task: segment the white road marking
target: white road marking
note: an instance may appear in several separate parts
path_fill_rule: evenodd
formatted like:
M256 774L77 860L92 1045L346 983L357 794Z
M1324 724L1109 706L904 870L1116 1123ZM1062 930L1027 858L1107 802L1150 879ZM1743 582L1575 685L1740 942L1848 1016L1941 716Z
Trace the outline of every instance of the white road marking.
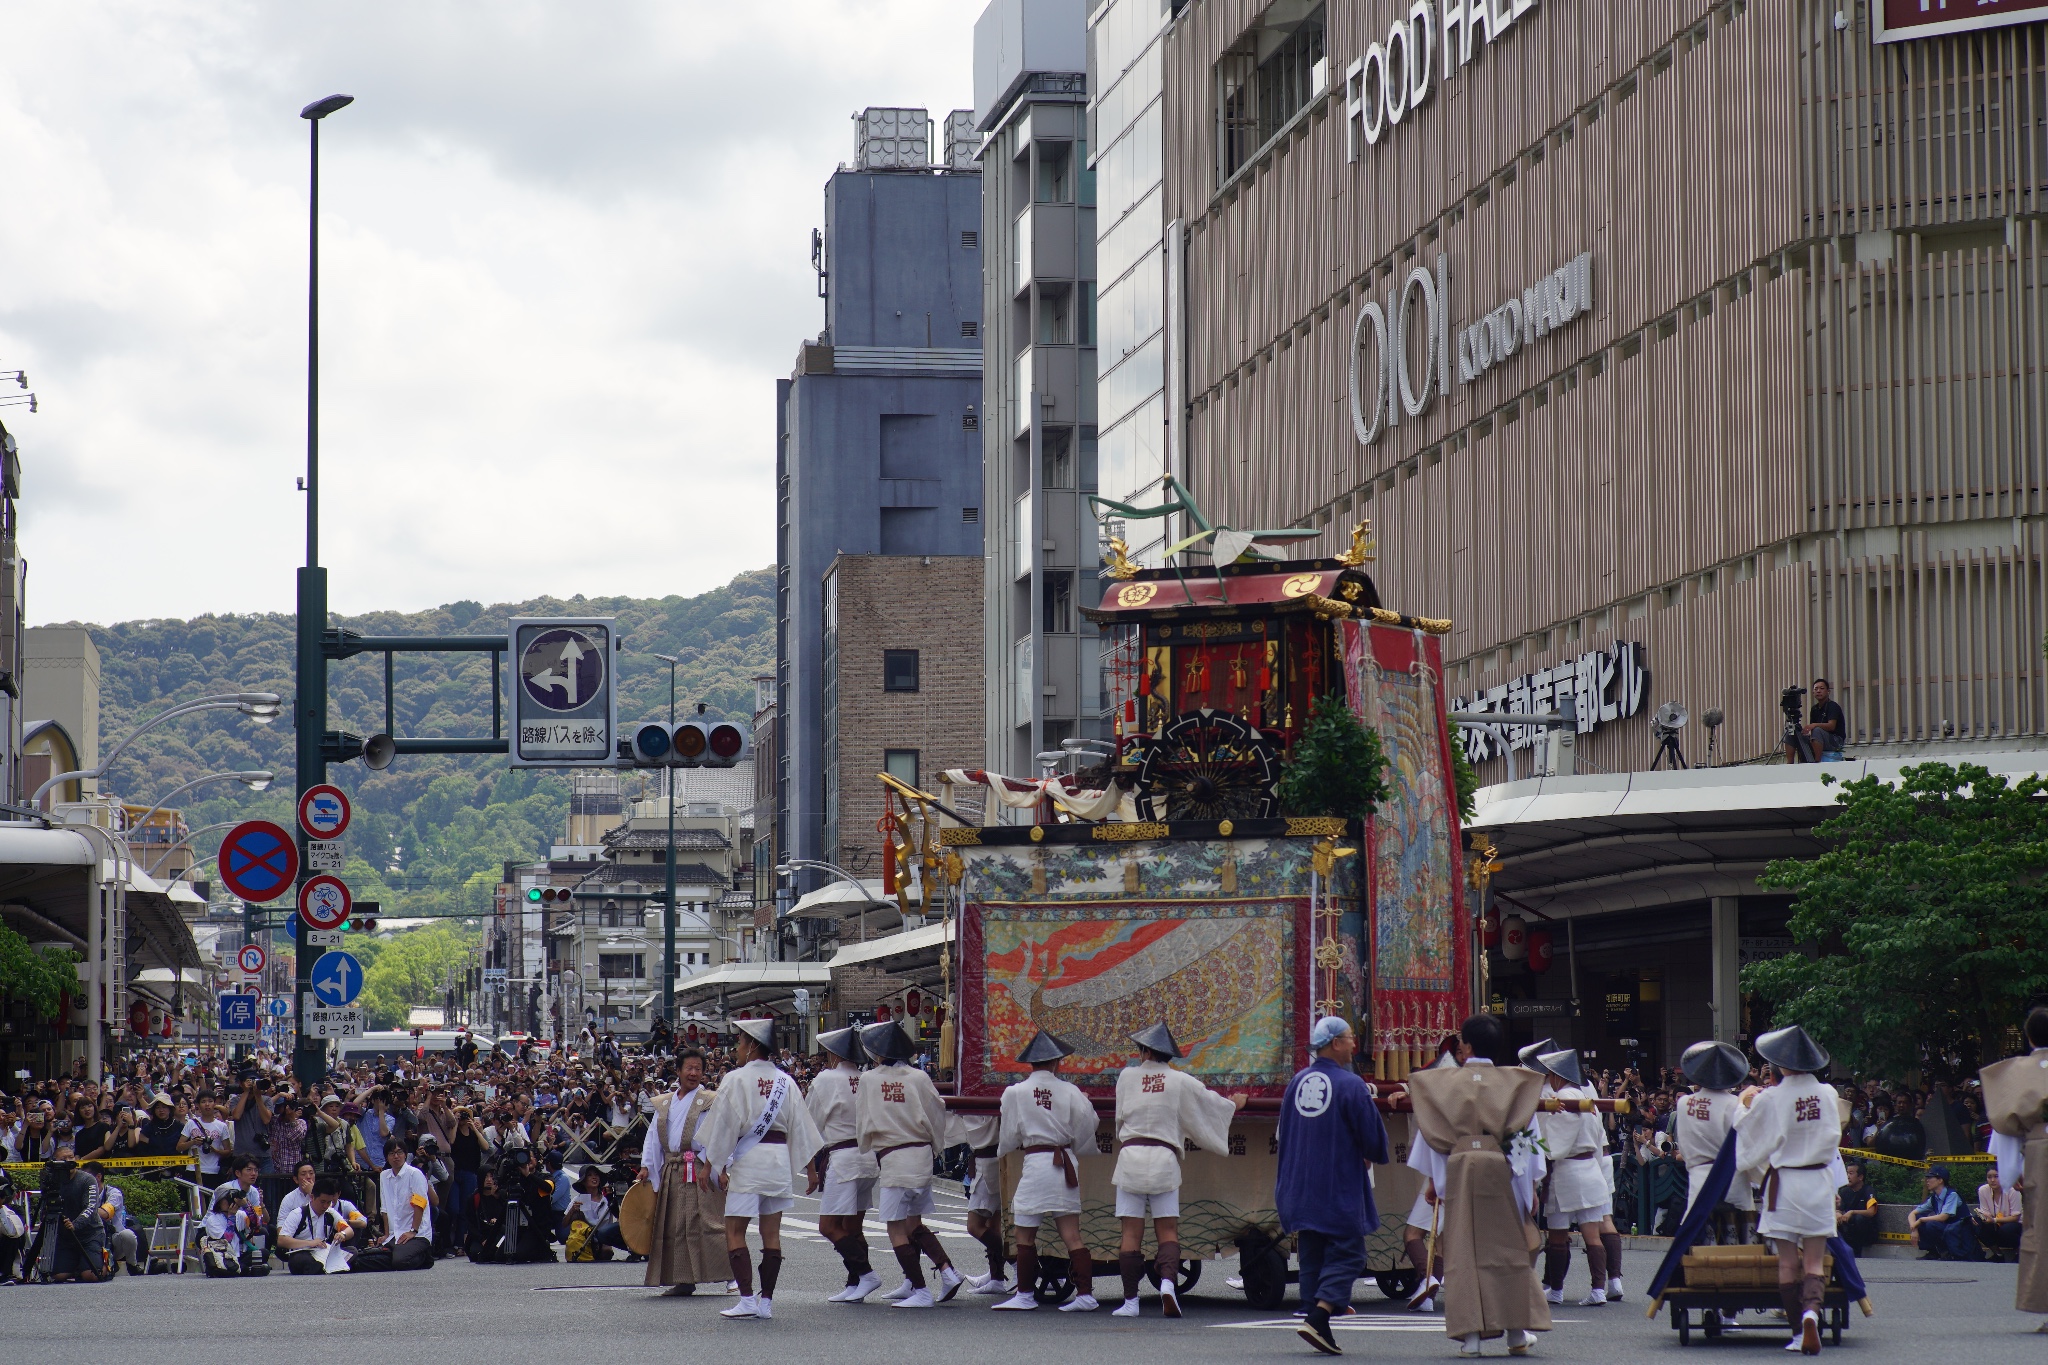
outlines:
M1354 1314L1346 1317L1331 1319L1331 1328L1336 1331L1385 1332L1444 1334L1442 1320L1433 1316L1374 1314ZM1213 1328L1239 1330L1296 1330L1303 1324L1302 1318L1287 1318L1211 1324ZM1553 1319L1554 1324L1565 1325L1575 1323L1582 1320Z

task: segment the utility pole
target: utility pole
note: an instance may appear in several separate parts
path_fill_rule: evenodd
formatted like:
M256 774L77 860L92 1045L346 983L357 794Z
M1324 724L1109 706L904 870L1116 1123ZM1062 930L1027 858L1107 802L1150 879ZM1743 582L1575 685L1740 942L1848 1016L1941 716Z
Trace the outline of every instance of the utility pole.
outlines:
M676 868L674 794L675 766L666 767L667 812L665 902L663 916L663 938L661 1018L674 1029L674 986L676 970L677 893ZM676 669L680 658L658 654L654 656L668 664L671 675L668 721L672 731L676 717ZM607 1013L609 1012L607 981Z

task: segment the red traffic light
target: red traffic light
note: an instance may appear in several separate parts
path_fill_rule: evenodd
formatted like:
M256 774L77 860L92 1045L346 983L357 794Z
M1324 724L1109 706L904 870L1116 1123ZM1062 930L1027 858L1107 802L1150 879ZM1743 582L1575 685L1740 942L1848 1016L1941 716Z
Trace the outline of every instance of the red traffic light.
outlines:
M728 723L721 723L712 727L708 739L708 747L714 758L728 763L737 759L744 748L745 740L743 732L735 725Z

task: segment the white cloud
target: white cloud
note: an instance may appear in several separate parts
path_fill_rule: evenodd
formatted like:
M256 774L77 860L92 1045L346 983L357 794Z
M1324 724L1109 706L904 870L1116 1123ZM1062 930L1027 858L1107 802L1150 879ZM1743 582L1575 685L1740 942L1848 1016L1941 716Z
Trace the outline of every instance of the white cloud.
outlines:
M0 368L27 368L42 409L0 408L23 453L22 531L31 621L290 609L303 534L306 138L298 107L335 89L357 96L322 132L322 549L335 609L414 608L462 598L503 601L544 593L695 593L773 559L773 384L822 320L807 256L826 178L852 151L851 113L868 104L927 106L936 114L971 103L971 27L982 0L800 0L778 5L639 0L538 3L7 3L0 59Z

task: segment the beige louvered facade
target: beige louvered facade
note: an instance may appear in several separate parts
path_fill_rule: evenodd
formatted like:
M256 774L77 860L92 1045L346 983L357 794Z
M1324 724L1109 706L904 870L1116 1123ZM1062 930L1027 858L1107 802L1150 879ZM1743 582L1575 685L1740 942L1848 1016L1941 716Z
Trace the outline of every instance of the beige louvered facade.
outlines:
M1322 9L1323 88L1277 126L1219 127L1242 51L1262 55L1287 33L1258 27L1316 12L1297 0L1192 0L1179 11L1166 47L1165 217L1185 233L1185 475L1212 519L1240 527L1323 524L1315 553L1335 553L1361 515L1374 521L1382 596L1405 612L1454 618L1446 690L1467 698L1624 640L1640 642L1650 675L1642 713L1579 739L1581 766L1626 771L1650 764L1649 711L1668 698L1691 709L1687 756L1705 757L1704 711L1724 709L1723 761L1775 752L1780 688L1827 674L1848 714L1850 747L2002 743L2047 733L2042 558L2048 550L2048 292L2048 23L1879 45L1860 0L1637 0L1633 3L1493 0L1514 23L1446 78L1437 47L1429 96L1368 145L1347 114L1347 70L1412 7L1404 0L1332 0ZM1361 309L1443 259L1450 392L1365 445L1355 429L1347 379ZM1465 382L1459 334L1584 252L1592 255L1592 308ZM1410 369L1426 372L1418 306Z

